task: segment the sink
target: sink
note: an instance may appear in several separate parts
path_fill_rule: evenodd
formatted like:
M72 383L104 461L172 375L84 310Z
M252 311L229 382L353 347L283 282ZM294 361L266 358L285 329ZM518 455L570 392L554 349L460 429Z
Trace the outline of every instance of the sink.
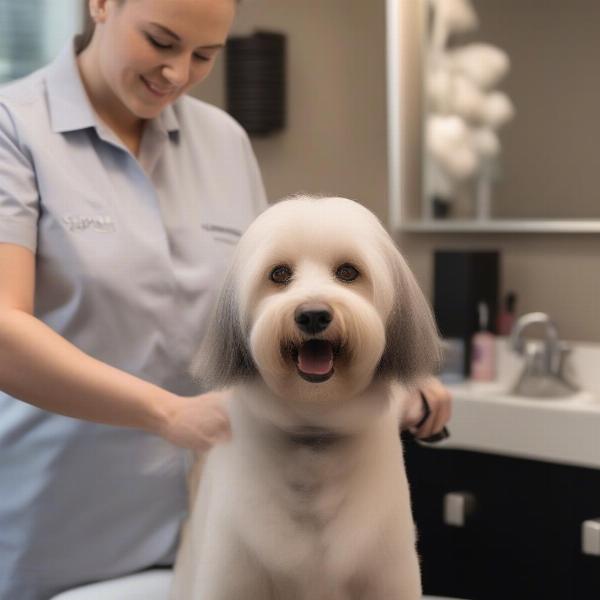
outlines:
M459 384L447 385L453 396L452 418L448 426L452 436L435 446L441 448L457 448L596 468L600 468L600 374L597 369L600 362L600 345L573 343L574 349L572 358L573 378L582 389L568 397L535 397L517 396L510 393L521 367L520 358L509 351L506 339L498 339L498 380L488 383L467 381Z

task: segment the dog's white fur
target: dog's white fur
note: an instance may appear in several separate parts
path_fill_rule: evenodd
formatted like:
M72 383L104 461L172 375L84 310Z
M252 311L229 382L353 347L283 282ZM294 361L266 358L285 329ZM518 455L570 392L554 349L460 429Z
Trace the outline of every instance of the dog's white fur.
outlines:
M398 431L404 395L394 389L432 371L438 358L438 338L429 308L405 262L378 220L360 204L341 198L294 197L272 206L251 225L239 244L195 370L208 387L231 387L229 409L233 434L231 441L216 447L208 454L187 530L178 554L172 597L176 600L416 600L422 596L410 501ZM288 349L313 336L341 344L332 377L318 384L301 377ZM293 318L299 305L327 304L334 318L324 331L314 336L302 332ZM294 274L287 284L274 283L269 276L277 265L287 265ZM353 282L343 281L335 274L341 264L352 264L360 274Z

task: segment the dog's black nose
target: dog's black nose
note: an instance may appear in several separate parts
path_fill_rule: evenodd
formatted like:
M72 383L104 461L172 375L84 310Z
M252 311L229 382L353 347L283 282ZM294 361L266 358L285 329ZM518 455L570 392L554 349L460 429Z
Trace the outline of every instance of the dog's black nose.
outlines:
M295 321L301 331L310 334L316 334L322 332L328 327L332 320L332 315L330 307L324 304L315 304L311 305L305 304L297 308L294 315Z

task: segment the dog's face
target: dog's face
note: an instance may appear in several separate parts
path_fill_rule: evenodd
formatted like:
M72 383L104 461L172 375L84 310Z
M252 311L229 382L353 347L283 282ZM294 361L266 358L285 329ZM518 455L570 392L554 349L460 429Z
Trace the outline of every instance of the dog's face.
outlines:
M292 200L280 205L257 224L244 241L246 248L239 273L241 313L244 317L250 352L263 379L275 391L309 398L361 392L371 380L385 348L387 321L393 307L394 295L390 285L389 270L377 244L371 215L349 200Z
M362 392L375 378L394 375L406 380L431 370L438 358L437 337L430 312L410 272L387 234L374 215L357 203L341 198L295 198L277 203L256 219L241 240L219 302L216 315L199 356L199 375L213 385L228 385L240 379L259 376L278 396L311 401L353 396Z

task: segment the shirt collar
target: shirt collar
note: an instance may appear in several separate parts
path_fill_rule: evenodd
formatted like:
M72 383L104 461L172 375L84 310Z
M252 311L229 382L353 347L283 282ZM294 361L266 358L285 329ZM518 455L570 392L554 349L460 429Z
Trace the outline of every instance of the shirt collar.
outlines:
M82 82L76 61L75 46L75 41L71 40L62 50L58 56L50 65L46 76L50 117L53 131L60 133L90 128L104 129L90 102ZM169 104L155 120L159 128L170 133L179 131L179 122L173 106Z
M162 111L159 117L162 123L162 125L168 133L179 132L179 121L175 110L174 105L170 104Z

